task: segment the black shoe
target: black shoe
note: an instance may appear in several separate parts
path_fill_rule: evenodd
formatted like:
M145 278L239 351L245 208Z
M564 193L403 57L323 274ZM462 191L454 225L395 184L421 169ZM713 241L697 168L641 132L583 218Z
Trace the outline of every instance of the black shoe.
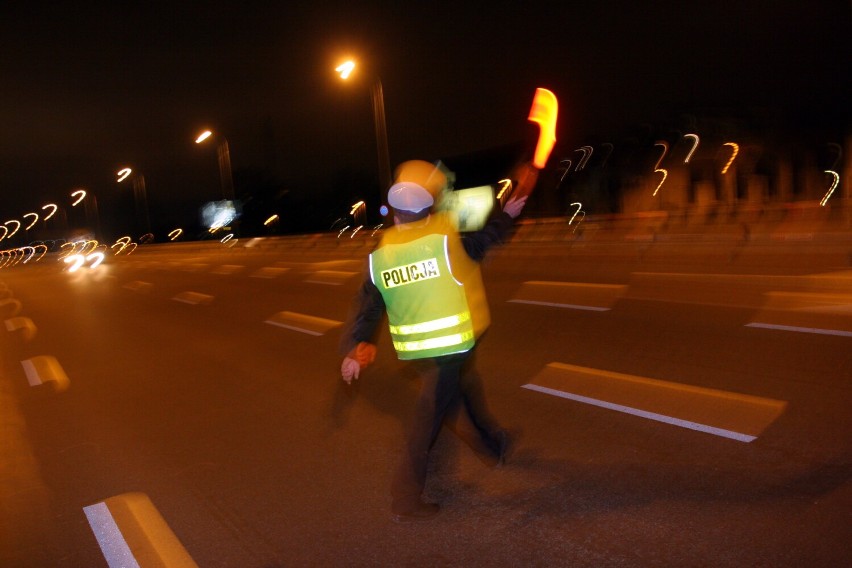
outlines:
M513 444L513 441L510 435L504 430L497 432L498 450L497 462L495 467L499 467L504 466L511 452Z
M440 510L440 506L436 503L430 503L420 502L414 507L403 512L393 512L392 519L398 523L405 523L427 520L438 514Z

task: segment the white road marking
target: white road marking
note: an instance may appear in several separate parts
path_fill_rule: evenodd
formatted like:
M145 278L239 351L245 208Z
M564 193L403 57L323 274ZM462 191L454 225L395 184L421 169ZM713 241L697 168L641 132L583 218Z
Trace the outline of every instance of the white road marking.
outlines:
M558 390L527 383L521 387L547 394L629 414L682 427L736 440L749 443L757 437L693 422L679 419L673 417L645 411L635 408L611 403Z
M221 275L231 275L244 268L244 265L221 265L211 270L211 273Z
M541 305L545 306L572 309L592 311L609 311L612 309L606 307L588 306L569 304L550 302L527 300L512 299L508 302L536 305Z
M784 325L772 324L757 322L753 322L745 325L747 327L770 329L806 333L829 335L848 337L852 337L852 332L848 331L804 327Z
M834 291L824 292L781 292L771 291L764 294L765 301L762 309L753 316L754 320L745 326L796 332L852 337L852 293ZM847 280L839 279L842 285Z
M357 274L358 272L329 270L320 270L315 272L311 278L305 280L305 282L329 285L343 285L348 279Z
M591 311L609 311L614 304L624 293L627 287L623 285L584 283L553 281L525 281L510 302Z
M8 298L0 300L0 309L4 309L6 305L11 305L11 309L8 315L15 316L20 313L22 309L22 305L20 301L16 299L12 298Z
M171 263L171 268L178 268L184 271L189 272L196 272L204 270L209 266L205 263L186 263L186 264L177 262L179 263Z
M146 494L135 492L131 492L108 498L103 501L83 508L87 518L110 568L149 566L158 566L176 568L199 568Z
M117 524L112 516L106 503L101 502L83 508L85 514L94 533L103 554L110 568L139 568L139 564L133 555Z
M10 333L18 330L22 330L22 335L24 339L29 340L33 338L37 332L37 328L30 318L21 316L10 318L5 320L5 324L6 328Z
M24 369L28 382L30 386L37 386L42 384L42 380L32 360L28 360L20 361Z
M752 442L785 410L787 402L783 401L708 388L559 363L550 363L527 384L523 388L657 421L744 442Z
M276 267L262 267L250 275L251 277L260 278L274 278L290 270L290 268Z
M28 382L30 386L36 386L41 385L47 382L54 382L57 390L62 391L66 390L70 385L70 381L61 365L55 357L47 355L43 355L20 361L27 377Z
M267 319L265 323L316 336L320 336L332 328L340 326L344 322L286 311L282 311Z
M173 297L173 300L193 305L204 304L209 304L214 298L213 296L205 294L189 291L183 292Z
M133 281L124 285L124 288L132 291L139 292L148 292L152 288L152 284L147 282L141 281Z

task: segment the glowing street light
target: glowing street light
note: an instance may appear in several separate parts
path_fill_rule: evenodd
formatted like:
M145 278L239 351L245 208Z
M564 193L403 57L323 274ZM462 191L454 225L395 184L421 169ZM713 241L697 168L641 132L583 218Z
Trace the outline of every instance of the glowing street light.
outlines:
M60 209L58 205L54 203L49 203L42 206L40 209L46 213L41 215L45 230L47 230L49 220L59 213L60 225L64 225L67 229L68 221L66 212L64 209Z
M57 212L58 208L57 204L50 203L43 206L42 207L43 211L45 209L52 208L51 212L42 219L46 222L48 220L53 217L53 215Z
M21 224L19 221L13 219L5 222L3 226L13 223L15 224L15 228L9 233L8 233L7 237L10 238L15 235L20 228Z
M39 219L39 217L37 213L27 213L23 215L23 219L31 216L34 217L33 221L29 223L30 224L25 227L25 231L29 231L32 227L36 225Z
M218 135L217 154L217 159L219 168L222 197L225 200L234 200L233 178L229 146L227 139L224 136ZM205 130L196 137L195 143L199 145L213 136L213 132L209 130Z
M85 190L80 189L75 191L71 193L71 197L76 199L72 203L72 208L84 200L87 194Z
M387 134L383 89L381 79L377 76L371 87L371 97L373 109L374 126L376 136L380 191L380 202L384 207L386 198L385 193L391 184L391 173ZM355 61L349 60L334 68L343 80L349 79L356 66ZM387 210L383 207L382 211Z
M350 211L350 215L353 217L353 221L357 223L363 224L366 211L366 203L362 200L353 204ZM360 221L357 220L360 219Z
M347 61L343 63L334 69L340 74L341 79L347 79L353 70L355 66L355 62L351 60L347 60Z

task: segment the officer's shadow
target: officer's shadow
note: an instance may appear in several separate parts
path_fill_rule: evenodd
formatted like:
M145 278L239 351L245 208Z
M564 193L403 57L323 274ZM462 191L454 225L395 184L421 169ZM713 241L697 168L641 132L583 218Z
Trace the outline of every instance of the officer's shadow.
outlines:
M793 463L765 471L732 466L708 469L707 464L683 462L650 464L641 460L620 464L585 462L554 458L525 441L523 433L516 429L513 451L507 464L495 471L493 463L474 452L481 465L461 454L472 451L465 442L464 423L446 421L430 457L427 494L451 507L453 502L465 503L465 508L480 501L485 507L511 510L513 522L524 524L537 517L569 517L592 512L630 509L656 502L711 502L726 501L745 504L815 498L830 494L852 480L852 459L849 455L831 456L803 468ZM420 378L412 365L397 361L380 361L349 386L338 379L330 411L332 427L338 429L346 426L353 405L359 400L366 402L378 412L396 418L402 433L408 427L420 387Z

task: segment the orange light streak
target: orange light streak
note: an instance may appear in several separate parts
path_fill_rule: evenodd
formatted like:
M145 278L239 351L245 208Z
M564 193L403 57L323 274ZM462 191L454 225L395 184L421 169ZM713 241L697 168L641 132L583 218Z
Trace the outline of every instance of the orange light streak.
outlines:
M652 196L656 196L659 190L665 181L667 177L667 173L668 173L666 169L655 169L655 173L660 172L664 175L663 176L660 182L653 193Z
M730 158L724 167L721 171L722 175L726 173L736 157L739 151L739 147L737 143L731 142L727 142L722 145L727 146L732 146L733 152Z

